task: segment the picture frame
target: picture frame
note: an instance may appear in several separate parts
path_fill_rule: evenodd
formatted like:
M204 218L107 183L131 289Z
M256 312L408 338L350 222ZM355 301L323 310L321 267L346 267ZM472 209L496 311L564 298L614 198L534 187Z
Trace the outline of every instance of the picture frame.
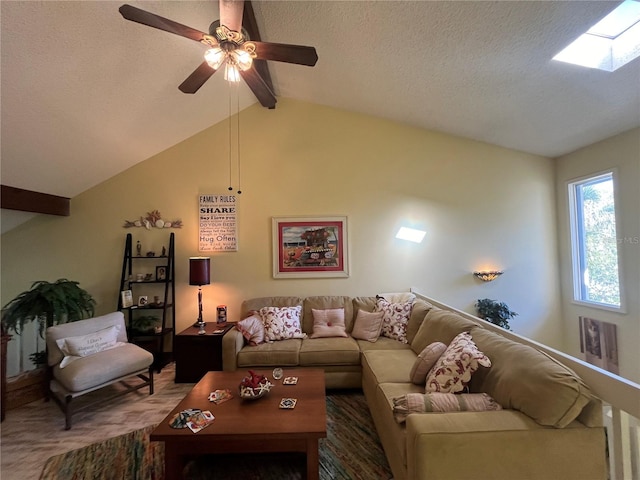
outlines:
M121 298L122 308L129 308L133 306L132 290L125 290L121 292Z
M312 278L349 277L348 233L346 216L314 216L312 217L272 217L273 271L273 277L277 279L288 278Z
M148 304L148 296L144 295L145 296L139 296L138 301L138 307L146 307Z
M160 266L156 266L156 274L155 272L156 277L156 281L166 281L167 277L167 266L162 265Z

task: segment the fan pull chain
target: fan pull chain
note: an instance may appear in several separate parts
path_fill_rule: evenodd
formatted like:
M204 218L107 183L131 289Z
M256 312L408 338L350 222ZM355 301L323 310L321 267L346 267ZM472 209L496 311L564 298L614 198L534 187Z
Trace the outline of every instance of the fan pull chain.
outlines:
M238 188L237 192L239 196L242 193L241 188L241 177L240 146L240 114L239 93L239 89L237 86L236 91L236 99L237 109L236 107L237 115L237 153L238 175Z
M228 85L228 133L229 143L228 147L229 151L229 185L228 190L231 191L233 190L232 183L232 141L231 134L232 136L231 126L232 104L232 96L231 85Z

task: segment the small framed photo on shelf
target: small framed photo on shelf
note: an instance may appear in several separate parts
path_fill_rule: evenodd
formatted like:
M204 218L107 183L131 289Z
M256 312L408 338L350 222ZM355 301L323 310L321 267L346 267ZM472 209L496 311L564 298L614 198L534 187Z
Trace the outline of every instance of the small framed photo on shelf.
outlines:
M156 281L165 281L167 278L167 266L156 266Z
M132 290L125 290L121 292L121 298L122 308L129 308L133 306Z
M138 301L138 307L144 307L148 305L148 296L144 295L146 296L139 296Z

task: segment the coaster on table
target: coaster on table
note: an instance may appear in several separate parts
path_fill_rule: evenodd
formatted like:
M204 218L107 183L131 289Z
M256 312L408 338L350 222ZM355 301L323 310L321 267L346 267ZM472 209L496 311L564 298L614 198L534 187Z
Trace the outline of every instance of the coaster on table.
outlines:
M298 380L298 377L285 377L283 381L283 385L293 385L297 384Z
M293 398L283 398L280 403L279 408L284 409L294 409L297 402L297 399Z

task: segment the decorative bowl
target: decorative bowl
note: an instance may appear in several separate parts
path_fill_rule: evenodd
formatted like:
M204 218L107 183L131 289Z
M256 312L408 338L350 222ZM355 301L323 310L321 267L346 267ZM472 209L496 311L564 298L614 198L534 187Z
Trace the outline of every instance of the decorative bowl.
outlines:
M259 375L252 371L248 371L250 375L243 378L239 386L239 394L241 398L251 400L261 398L267 394L274 385L263 375Z

